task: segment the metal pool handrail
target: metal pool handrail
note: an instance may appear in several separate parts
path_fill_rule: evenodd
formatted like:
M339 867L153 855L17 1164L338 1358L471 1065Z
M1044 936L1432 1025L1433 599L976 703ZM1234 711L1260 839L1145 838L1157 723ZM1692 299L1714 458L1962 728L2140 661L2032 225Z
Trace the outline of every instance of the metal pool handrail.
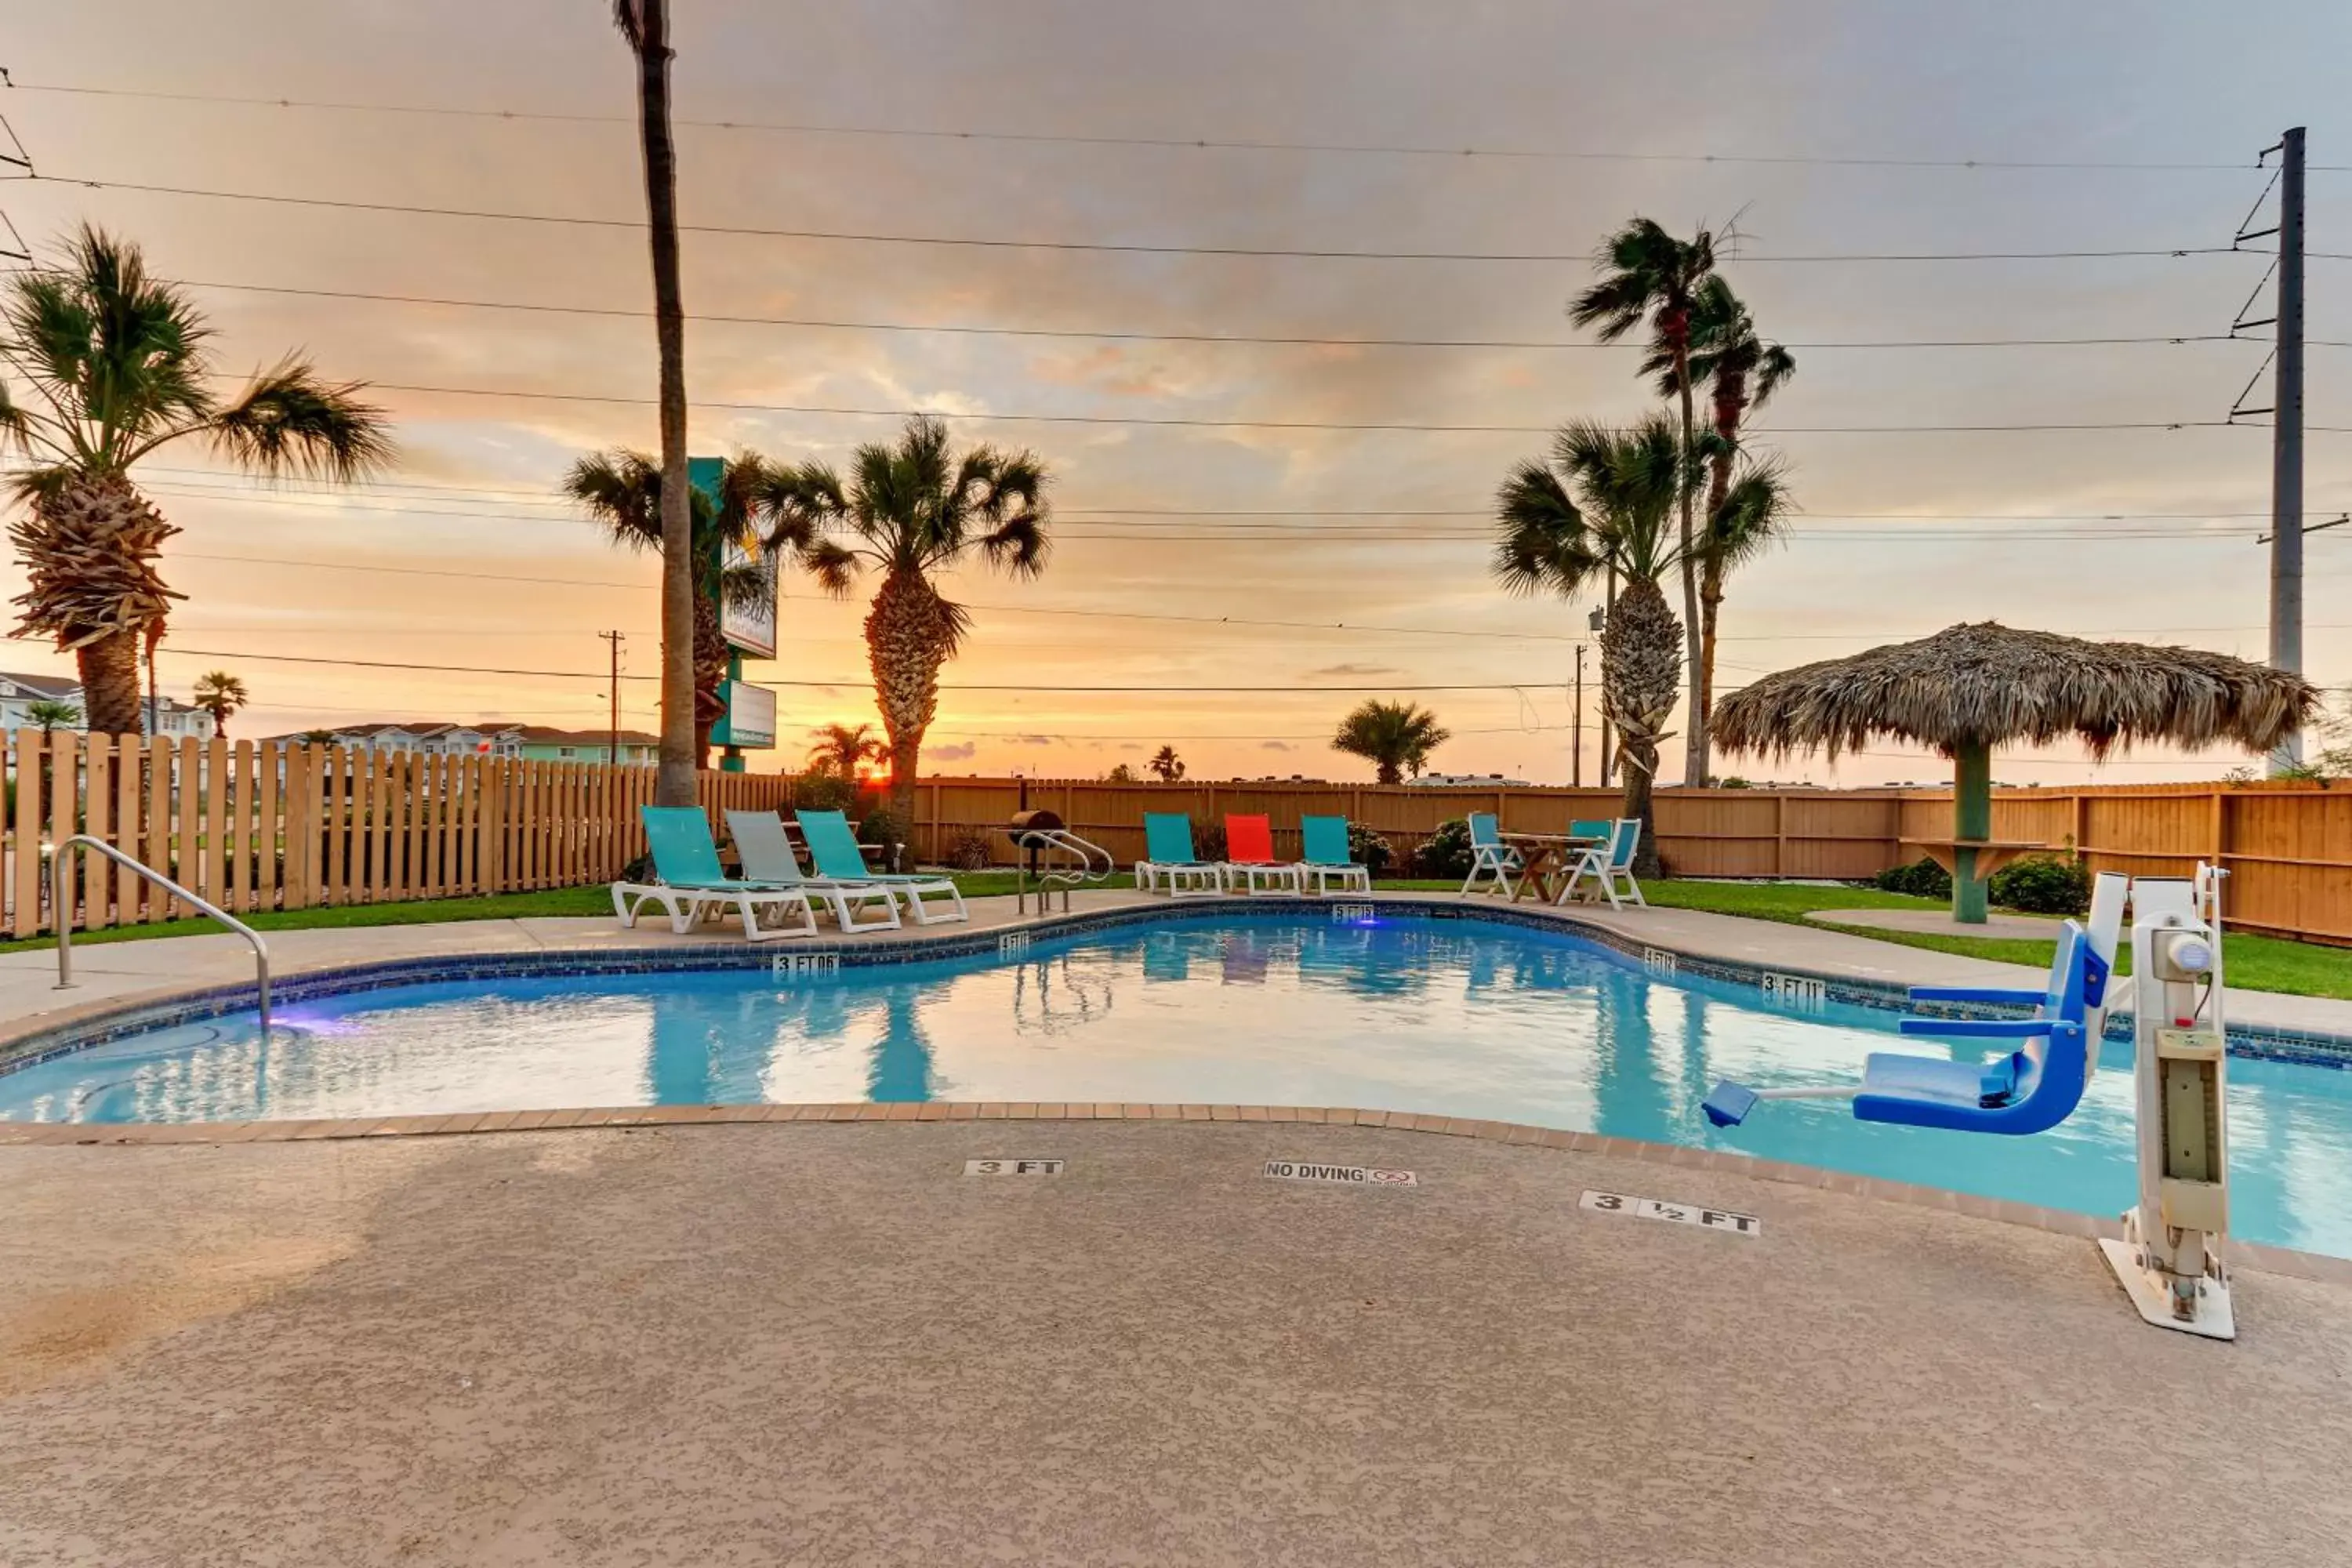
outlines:
M1011 835L1017 848L1036 852L1055 852L1071 857L1076 864L1041 868L1037 877L1041 914L1046 908L1045 900L1052 889L1058 887L1065 892L1064 910L1068 910L1070 888L1107 881L1116 868L1115 859L1107 849L1061 828L1023 828ZM1017 860L1016 910L1024 912L1030 870L1028 862ZM1100 870L1096 869L1096 858L1100 857Z
M87 835L76 835L43 850L52 856L51 875L52 909L58 933L58 980L55 989L74 988L71 973L71 916L66 878L70 850L79 847L91 849L162 888L244 938L253 946L257 965L257 1007L263 1037L267 1038L270 1023L271 971L266 942L253 928L161 873L101 839Z

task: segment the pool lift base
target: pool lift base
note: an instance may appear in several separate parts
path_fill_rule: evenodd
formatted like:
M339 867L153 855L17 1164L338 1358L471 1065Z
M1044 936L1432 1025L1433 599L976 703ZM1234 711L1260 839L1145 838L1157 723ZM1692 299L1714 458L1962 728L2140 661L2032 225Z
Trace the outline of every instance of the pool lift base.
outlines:
M2215 1263L2212 1272L2195 1280L2189 1317L2176 1314L2177 1299L2168 1278L2150 1268L2147 1251L2134 1239L2102 1239L2098 1245L2124 1289L2143 1320L2149 1325L2217 1340L2232 1341L2236 1336L2233 1310L2226 1269ZM2128 1230L2134 1215L2125 1216Z

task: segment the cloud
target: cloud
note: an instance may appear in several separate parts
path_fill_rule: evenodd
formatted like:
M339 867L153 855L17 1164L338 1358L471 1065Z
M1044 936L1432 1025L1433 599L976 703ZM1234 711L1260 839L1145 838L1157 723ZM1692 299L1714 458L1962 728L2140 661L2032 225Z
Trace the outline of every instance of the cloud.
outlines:
M1307 671L1307 678L1313 679L1355 677L1368 678L1401 674L1400 670L1393 667L1381 666L1357 663L1343 663Z
M1055 738L1048 735L1036 734L1021 736L1016 739L1015 743L1025 746L1037 747L1052 746L1057 743Z
M1287 752L1293 749L1288 742L1277 740L1271 740L1261 742L1262 749L1281 752Z
M926 760L949 761L969 760L976 754L977 742L967 742L961 743L942 745L928 748Z

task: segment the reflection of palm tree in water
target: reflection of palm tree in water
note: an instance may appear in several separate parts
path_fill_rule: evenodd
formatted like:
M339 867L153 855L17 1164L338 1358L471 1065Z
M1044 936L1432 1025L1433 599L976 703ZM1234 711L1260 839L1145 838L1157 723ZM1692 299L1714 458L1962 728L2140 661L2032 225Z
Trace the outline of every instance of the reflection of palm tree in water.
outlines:
M869 1063L867 1092L869 1100L877 1103L923 1102L933 1098L933 1052L921 1026L918 1003L921 989L914 984L891 985L885 994L885 1029L875 1046Z
M1596 1008L1598 1066L1594 1081L1596 1131L1607 1135L1657 1140L1669 1121L1669 1098L1658 1070L1651 1008L1658 999L1656 990L1642 978L1629 974L1608 976L1596 990Z

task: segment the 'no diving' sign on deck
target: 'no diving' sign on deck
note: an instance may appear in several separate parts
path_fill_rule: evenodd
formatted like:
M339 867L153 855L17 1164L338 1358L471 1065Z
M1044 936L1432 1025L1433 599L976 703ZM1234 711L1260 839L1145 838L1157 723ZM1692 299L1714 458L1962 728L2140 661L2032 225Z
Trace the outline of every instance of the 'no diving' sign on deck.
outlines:
M1414 1172L1391 1169L1340 1166L1277 1160L1265 1161L1262 1173L1268 1178L1364 1186L1416 1186L1418 1183Z

